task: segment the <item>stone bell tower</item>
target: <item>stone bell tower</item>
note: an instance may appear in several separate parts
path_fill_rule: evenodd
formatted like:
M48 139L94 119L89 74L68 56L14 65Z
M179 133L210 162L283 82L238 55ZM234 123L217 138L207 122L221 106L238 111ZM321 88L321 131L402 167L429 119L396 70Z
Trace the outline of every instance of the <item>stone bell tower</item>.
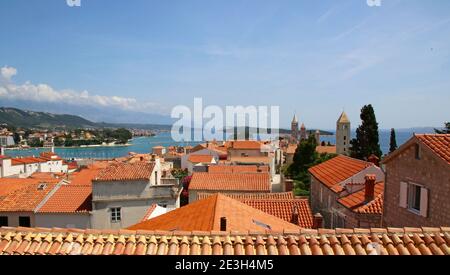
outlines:
M343 112L339 118L337 122L336 133L336 153L338 154L349 155L350 144L351 136L351 124L349 119L345 112Z
M295 114L291 123L291 138L290 143L295 144L299 143L298 142L299 133L299 129L298 120L296 115Z

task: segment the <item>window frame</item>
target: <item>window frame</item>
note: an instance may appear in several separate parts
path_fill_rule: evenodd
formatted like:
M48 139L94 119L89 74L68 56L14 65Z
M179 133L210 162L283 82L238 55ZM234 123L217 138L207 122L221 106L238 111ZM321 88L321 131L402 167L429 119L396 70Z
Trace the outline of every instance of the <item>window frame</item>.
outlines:
M0 222L0 227L5 227L9 226L9 217L7 216L0 216L0 220L4 219L3 220L7 222L3 224L1 223Z
M22 227L26 227L30 228L31 226L31 217L29 216L19 216L19 226ZM26 223L29 225L24 225L22 221L24 220L22 219L27 219L28 222Z
M110 208L110 219L112 223L120 223L122 220L122 208L120 207L114 207Z
M418 184L409 182L408 186L407 197L407 209L417 214L420 214L421 212L422 207L421 202L421 195L423 186L422 186ZM417 203L418 205L418 210L416 207Z

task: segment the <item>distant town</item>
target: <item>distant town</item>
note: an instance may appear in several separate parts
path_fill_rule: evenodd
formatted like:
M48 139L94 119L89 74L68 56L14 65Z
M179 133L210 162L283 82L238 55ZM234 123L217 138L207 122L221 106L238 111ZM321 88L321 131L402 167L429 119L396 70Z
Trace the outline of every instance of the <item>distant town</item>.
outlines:
M356 138L351 139L351 122L345 111L337 117L335 144L321 141L321 131L308 131L295 114L292 120L289 134L282 134L278 140L248 140L206 141L195 146L154 146L145 154L130 152L124 157L104 160L84 159L63 159L55 153L54 146L80 146L114 144L126 144L132 137L153 135L152 131L117 129L77 129L70 131L37 131L18 129L5 124L2 130L2 146L35 146L49 148L37 156L9 157L3 147L0 157L0 231L17 237L28 228L51 228L71 239L70 229L127 230L133 235L137 230L179 232L245 232L252 231L277 232L331 229L335 232L340 228L368 229L352 237L352 245L345 247L338 244L339 251L324 247L314 249L314 242L307 243L305 250L291 250L296 253L318 255L338 251L343 254L408 254L419 253L414 245L408 250L389 247L390 243L411 233L415 244L425 243L424 238L439 231L448 234L447 229L434 229L450 222L448 198L450 187L450 123L433 133L414 135L404 144L397 145L394 128L391 133L390 154L381 154L378 137L378 126L373 107L367 104L361 109L362 118ZM96 242L130 243L130 250L102 248L95 253L110 254L156 254L157 248L149 248L154 237L141 241L148 245L147 250L140 249L134 235L115 238L97 236ZM368 238L384 238L379 247L358 248L357 243ZM446 254L449 250L431 246L431 241L420 253ZM381 231L374 237L372 228L431 228L427 229L403 229L384 235L389 231ZM12 239L0 249L4 253L17 253L18 246L12 247ZM207 236L184 236L180 235L191 246L200 237L206 240ZM269 245L270 239L264 239L264 254L270 254ZM332 242L336 233L331 233L321 241ZM77 240L84 246L89 241L79 236ZM57 254L59 250L44 250L50 254ZM41 236L51 236L43 231ZM186 248L185 253L195 253ZM284 246L278 246L277 254ZM57 239L49 238L53 244ZM94 253L86 249L85 254Z

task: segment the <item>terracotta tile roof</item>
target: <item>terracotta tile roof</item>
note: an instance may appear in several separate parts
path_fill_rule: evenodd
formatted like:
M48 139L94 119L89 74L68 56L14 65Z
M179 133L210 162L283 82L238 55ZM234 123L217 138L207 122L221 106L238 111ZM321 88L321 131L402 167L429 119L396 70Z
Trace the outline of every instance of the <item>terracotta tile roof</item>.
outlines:
M186 232L115 230L95 230L28 228L0 228L0 255L450 255L450 228L436 228L341 229L331 230L326 229L314 230L309 229L285 230L278 233L256 232Z
M55 187L58 180L49 180L41 181L43 180L36 180L33 182L28 184L24 184L23 187L17 188L17 185L6 194L0 198L0 212L32 212ZM41 190L39 187L41 184L45 184L45 188Z
M240 201L254 208L279 218L285 221L298 225L303 228L312 228L313 224L313 216L310 208L308 199L292 199L288 200L270 199L243 199L238 201ZM293 215L295 211L297 215L298 214L297 218L293 221Z
M31 157L24 157L20 158L15 158L11 160L11 165L15 166L18 165L30 164L39 163L43 163L48 161L47 159Z
M95 164L89 166L86 168L80 170L80 171L70 174L70 176L69 180L71 185L92 185L92 182L97 176L100 173L101 169L108 167L106 163L93 163Z
M448 163L450 164L450 134L434 134L432 135L428 134L425 134L421 135L416 135L417 138L424 144L428 147L437 155Z
M238 200L264 199L269 200L289 200L294 199L294 194L291 192L285 192L281 193L226 193L222 194L225 195L231 198ZM215 194L212 193L198 193L197 195L197 199L205 199Z
M54 160L52 161L58 160L62 160L59 156L52 152L43 152L39 155L44 159L49 160Z
M221 194L216 194L208 198L194 202L185 206L144 222L132 226L128 229L135 230L183 230L216 231L220 230L220 224L222 216L227 219L227 230L238 231L248 230L257 231L277 231L285 229L297 230L299 227L295 225L256 209L238 201L230 198Z
M296 145L291 144L289 145L288 146L285 151L287 155L288 154L295 154L296 150L298 146Z
M264 192L271 192L270 177L268 173L242 173L238 174L222 173L193 173L193 175L189 186L189 190L212 190L221 191Z
M230 148L230 149L247 150L259 150L262 148L263 144L264 143L259 141L243 140L238 140L236 141L230 141L226 142L226 146Z
M30 178L37 179L52 179L59 178L63 178L67 175L65 173L61 173L45 172L34 172L30 177Z
M220 154L221 155L227 155L227 150L228 148L224 145L220 145L211 143L207 144L205 143L203 144L199 144L191 149L191 153L196 152L204 149L208 149L216 152ZM187 149L187 148L188 147L184 148Z
M188 159L188 161L192 162L193 163L211 163L213 161L214 157L210 155L190 155Z
M314 177L324 184L330 188L360 172L366 168L372 166L372 163L367 162L341 155L313 167L308 170Z
M98 176L93 180L98 181L124 181L145 180L149 180L151 176L152 172L154 168L154 163L143 162L129 163L123 163L116 162L109 164L109 166L99 171Z
M320 154L324 153L331 154L336 154L336 146L317 146L316 148L316 152Z
M377 214L381 215L383 212L383 202L384 182L380 182L375 185L375 199L369 202L365 202L365 189L356 192L348 195L337 200L339 203L357 213L364 214Z
M41 213L87 213L92 210L92 185L72 185L64 185L59 187L54 194L52 194L42 207L36 212Z
M158 206L157 204L152 204L148 209L145 214L141 221L141 222L143 221L147 221L149 219L153 212Z
M238 163L259 164L269 164L271 160L269 156L258 156L260 157L252 156L247 157L237 156L231 156L230 158L230 162L234 163Z
M248 165L212 165L214 166L209 166L208 171L208 173L240 173L259 172L268 172L270 167L266 166Z

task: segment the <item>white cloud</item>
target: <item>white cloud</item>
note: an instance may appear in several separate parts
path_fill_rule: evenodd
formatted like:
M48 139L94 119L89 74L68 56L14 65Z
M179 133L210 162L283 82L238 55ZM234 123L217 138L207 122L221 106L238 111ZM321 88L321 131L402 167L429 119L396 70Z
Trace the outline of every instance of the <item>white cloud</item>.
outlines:
M79 92L69 89L61 90L57 90L46 84L33 84L29 82L26 82L22 84L17 84L12 81L12 77L17 74L17 69L12 67L6 67L1 68L0 81L0 98L12 100L26 100L38 102L63 103L73 105L99 107L105 107L116 108L127 111L135 111L147 113L166 113L166 110L157 104L152 102L141 102L134 98L128 98L116 96L111 96L91 95L87 90Z
M17 74L17 69L12 67L5 66L0 69L0 73L1 75L4 79L9 80L14 76Z

